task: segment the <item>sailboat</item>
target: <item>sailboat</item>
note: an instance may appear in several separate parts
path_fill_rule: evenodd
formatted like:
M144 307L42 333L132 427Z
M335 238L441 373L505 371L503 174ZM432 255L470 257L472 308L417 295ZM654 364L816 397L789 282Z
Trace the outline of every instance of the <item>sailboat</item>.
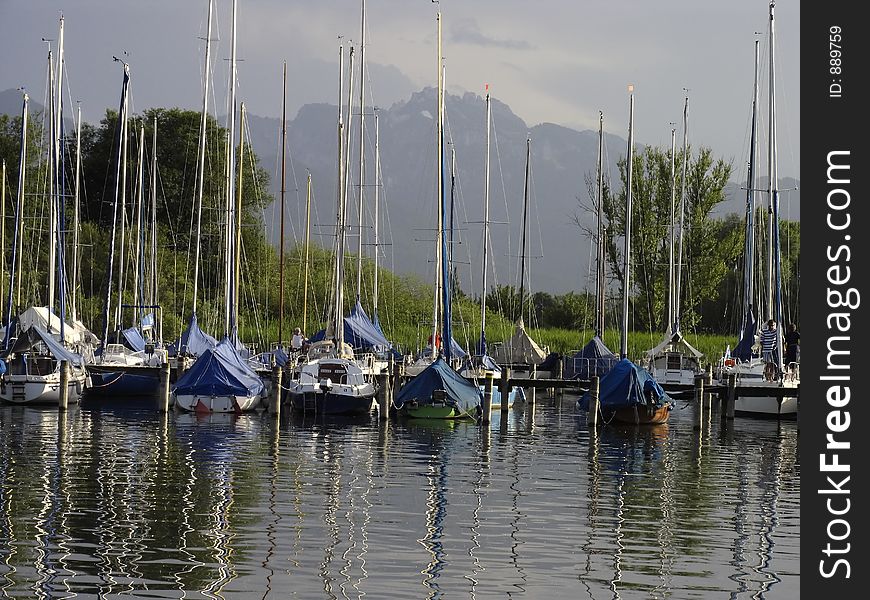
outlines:
M312 343L305 359L286 386L289 403L293 411L329 415L361 415L370 413L377 389L370 371L364 370L354 358L353 350L346 340L346 321L343 315L347 193L347 172L344 153L349 151L349 126L346 132L342 110L343 62L343 47L339 46L339 67L338 172L335 254L333 270L334 300L331 311L331 321L324 333L324 338ZM353 83L353 47L350 51L350 77L348 103L349 121Z
M673 403L653 376L644 368L633 363L627 358L628 348L628 331L631 241L633 149L633 125L634 103L633 86L629 86L630 98L630 106L627 163L624 246L623 259L623 278L621 338L620 347L621 360L608 371L600 381L599 408L606 422L613 421L632 424L657 424L664 423L668 420ZM580 410L588 411L590 407L590 393L588 392L578 400L577 405Z
M50 100L48 201L49 235L47 306L44 310L45 325L32 319L30 315L42 313L42 307L33 307L15 319L11 319L12 297L12 284L8 295L5 336L0 370L5 370L0 381L0 399L17 404L58 404L61 400L61 383L66 379L65 393L68 403L78 402L86 381L86 374L81 354L69 347L79 334L66 320L66 284L64 224L65 202L64 139L62 109L64 18L60 17L57 60L49 50L49 96ZM15 217L11 281L15 279L17 270L20 278L20 241L23 231L24 176L26 164L26 138L28 98L26 92L23 96L18 198ZM62 366L67 365L68 373L62 373ZM57 316L53 312L56 304L59 309Z
M207 348L196 360L191 368L178 378L172 395L177 409L199 413L237 413L252 410L258 406L265 393L265 387L261 379L239 353L238 320L237 308L238 302L238 230L239 224L235 180L236 169L235 148L236 27L237 4L234 0L232 6L232 31L230 71L230 99L229 110L226 215L227 222L225 244L226 255L224 316L225 334L215 346ZM195 310L190 326L195 325Z
M482 394L478 386L463 377L451 365L453 354L453 342L451 318L451 289L446 216L444 148L444 75L441 42L442 18L439 10L436 17L437 29L438 72L436 138L437 153L436 198L438 202L436 240L436 283L433 303L432 362L401 389L394 399L394 403L401 416L436 419L477 418L481 410Z
M754 290L755 242L755 147L758 95L758 41L755 48L755 74L752 122L752 132L747 189L744 259L743 314L739 341L730 357L724 360L721 379L726 380L732 372L737 378L737 394L735 402L735 414L771 418L796 418L798 409L797 394L793 396L740 396L740 387L745 386L757 388L797 388L800 381L799 364L784 365L782 354L782 302L779 231L779 202L775 108L774 1L769 6L770 81L769 86L769 103L768 196L769 200L767 296L766 305L778 325L775 357L777 365L777 378L770 382L764 378L765 361L754 349L756 345L757 317L754 308L762 302L754 303L758 290Z
M549 353L548 348L542 348L529 335L525 328L523 314L526 303L525 299L526 259L526 247L528 235L528 215L530 179L531 141L527 137L524 188L521 248L519 278L519 314L515 324L515 329L511 337L504 341L501 346L494 350L494 356L499 364L505 364L510 365L518 377L530 377L532 369L544 362ZM538 377L549 377L549 372L538 371Z
M486 298L488 267L489 217L490 167L491 99L487 84L486 101L486 143L485 166L483 235L481 256L482 268L481 303L481 322L480 337L478 345L478 354L467 358L459 372L466 378L483 379L489 371L493 373L493 379L497 381L501 379L502 369L492 357L488 355L485 330L486 326ZM525 396L522 388L514 386L510 391L506 402L508 406L512 406L516 400L523 400ZM500 386L494 385L492 391L492 409L498 409L502 408L502 402Z
M672 128L671 169L671 215L670 232L667 331L659 344L645 353L645 365L661 384L693 384L695 376L701 372L700 363L703 354L691 345L680 331L681 283L687 174L688 156L688 111L689 99L686 95L683 114L683 166L679 221L679 239L676 260L674 253L674 233L676 228L675 213L676 172L675 167L675 138L676 130Z
M602 376L608 372L619 358L604 344L602 337L604 330L605 303L604 264L603 210L603 113L599 112L599 140L597 170L597 228L596 237L595 332L593 338L579 351L566 359L566 367L563 372L565 378L587 380L594 376Z

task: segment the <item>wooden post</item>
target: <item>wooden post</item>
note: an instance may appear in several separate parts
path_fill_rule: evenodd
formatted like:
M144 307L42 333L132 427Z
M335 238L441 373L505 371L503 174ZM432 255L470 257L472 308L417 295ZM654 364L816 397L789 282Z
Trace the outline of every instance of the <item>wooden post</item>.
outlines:
M502 371L501 378L499 382L499 390L501 395L500 404L500 408L503 420L506 422L506 414L508 411L508 403L510 388L510 369L506 366Z
M694 393L695 399L695 410L694 429L700 429L703 427L704 413L704 381L705 375L696 375L694 383L695 385Z
M165 413L169 411L170 397L170 363L167 361L161 364L159 373L158 398L158 412Z
M730 373L728 376L728 386L724 409L722 412L722 418L724 419L733 420L735 415L735 406L737 394L736 386L737 378L736 373Z
M536 386L534 382L537 378L537 365L533 364L531 370L531 378L533 381L532 385L530 386L530 390L527 399L530 406L534 406L536 401Z
M557 364L557 379L562 380L564 377L564 368L563 361L559 361ZM560 386L557 393L556 388L554 388L554 398L557 394L561 397L563 393L564 388Z
M68 408L69 380L69 369L67 360L61 360L59 365L60 371L59 406L59 411L66 411Z
M706 397L706 403L705 407L707 412L706 416L708 423L712 416L713 393L708 391ZM708 388L712 386L713 378L713 367L711 363L706 366L705 379L705 384Z
M273 388L268 408L271 415L280 418L281 407L282 399L283 369L276 364L272 368L272 378Z
M590 376L589 401L589 408L587 420L588 427L597 427L598 423L600 392L600 381L597 375Z
M494 373L491 371L487 371L485 375L485 381L483 399L481 424L488 425L491 420L492 399L493 391Z
M380 421L387 421L389 414L389 397L390 378L388 373L382 373L384 372L376 374L376 379L378 387L376 397L378 405L378 413Z

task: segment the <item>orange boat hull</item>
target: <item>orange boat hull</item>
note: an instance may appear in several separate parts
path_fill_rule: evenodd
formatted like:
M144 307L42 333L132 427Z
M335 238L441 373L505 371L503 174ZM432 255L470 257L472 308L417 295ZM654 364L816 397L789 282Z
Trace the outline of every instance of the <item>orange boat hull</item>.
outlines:
M642 425L649 424L659 424L667 422L671 411L671 404L665 404L659 407L647 406L637 406L629 408L624 408L616 410L613 415L613 420L622 423Z

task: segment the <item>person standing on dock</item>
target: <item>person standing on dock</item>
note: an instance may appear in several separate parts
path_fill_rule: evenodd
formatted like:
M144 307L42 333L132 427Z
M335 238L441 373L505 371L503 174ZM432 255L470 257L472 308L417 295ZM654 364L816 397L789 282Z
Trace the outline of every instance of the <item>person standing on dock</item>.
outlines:
M788 325L788 331L784 334L785 354L785 363L788 368L791 369L791 365L795 365L799 362L800 342L800 333L796 330L796 326L793 322Z
M296 351L300 351L305 343L305 338L300 328L296 327L293 332L293 335L290 342L291 350Z
M767 323L767 327L760 335L760 341L763 361L765 362L764 377L765 381L773 381L776 377L777 372L775 355L777 339L776 324L774 320L770 319Z

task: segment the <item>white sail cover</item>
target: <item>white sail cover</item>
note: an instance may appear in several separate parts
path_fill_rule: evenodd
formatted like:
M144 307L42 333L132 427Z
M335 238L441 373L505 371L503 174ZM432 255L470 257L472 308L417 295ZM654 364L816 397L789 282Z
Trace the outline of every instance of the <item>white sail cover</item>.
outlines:
M51 334L59 340L60 334L61 319L46 307L34 307L29 308L19 315L19 330L24 331L32 327ZM70 345L86 342L86 337L97 338L81 324L73 325L67 322L64 325L64 341Z
M494 351L494 357L500 364L517 364L519 363L533 365L541 364L547 356L547 352L540 347L527 333L522 318L517 323L513 335Z
M673 332L665 335L664 339L655 347L646 351L646 355L652 359L667 352L676 352L699 359L703 357L703 353L694 348L682 335L678 328Z

